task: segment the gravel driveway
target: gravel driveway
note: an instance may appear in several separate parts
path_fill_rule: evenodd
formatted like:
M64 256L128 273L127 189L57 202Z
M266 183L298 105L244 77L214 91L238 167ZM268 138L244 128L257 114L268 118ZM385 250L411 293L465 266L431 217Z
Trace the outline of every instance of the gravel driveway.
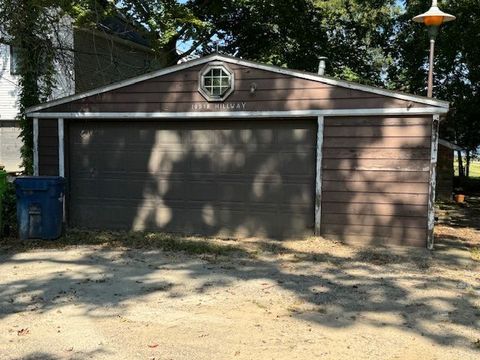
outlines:
M96 241L89 245L41 246L21 248L6 247L0 256L0 359L336 359L480 359L480 283L479 262L474 261L467 247L442 246L433 253L420 249L371 250L346 246L319 238L300 241L277 242L254 239L236 242L207 239L186 238L178 241L169 239L168 246L136 245L126 247L111 241L119 234L109 234L106 240L103 235L94 235Z

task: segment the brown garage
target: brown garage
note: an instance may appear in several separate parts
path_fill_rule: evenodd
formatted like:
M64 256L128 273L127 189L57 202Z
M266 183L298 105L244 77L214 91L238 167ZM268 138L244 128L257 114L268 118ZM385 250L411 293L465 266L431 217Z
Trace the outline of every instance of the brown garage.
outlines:
M433 210L438 124L441 115L448 111L448 104L444 102L341 81L318 75L260 64L216 54L85 93L54 101L29 109L29 116L34 118L35 173L41 175L60 175L68 178L67 219L70 226L88 228L154 230L234 237L265 236L276 238L297 237L316 233L343 241L370 244L433 245Z

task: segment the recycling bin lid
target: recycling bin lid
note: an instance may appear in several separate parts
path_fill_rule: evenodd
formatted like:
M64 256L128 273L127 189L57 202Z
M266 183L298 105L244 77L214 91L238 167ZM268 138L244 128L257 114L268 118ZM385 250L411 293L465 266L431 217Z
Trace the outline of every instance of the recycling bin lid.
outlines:
M14 181L15 185L18 190L41 190L45 191L51 187L62 186L62 188L65 183L65 179L63 177L55 176L19 176Z
M52 182L56 182L60 183L65 182L65 178L58 176L19 176L13 181L18 182L30 182L30 181L34 182L41 181Z

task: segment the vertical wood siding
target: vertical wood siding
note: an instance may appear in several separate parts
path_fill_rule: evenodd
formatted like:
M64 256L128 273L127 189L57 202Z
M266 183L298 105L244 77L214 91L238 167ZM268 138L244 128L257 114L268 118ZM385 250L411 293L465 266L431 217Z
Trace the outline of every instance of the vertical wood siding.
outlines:
M58 128L57 119L39 119L38 149L39 155L39 175L48 176L57 176L59 173L58 142Z
M388 244L422 246L426 246L428 205L431 126L431 116L427 117L388 117L326 118L325 123L323 152L322 209L322 234L326 237L351 242L370 244Z

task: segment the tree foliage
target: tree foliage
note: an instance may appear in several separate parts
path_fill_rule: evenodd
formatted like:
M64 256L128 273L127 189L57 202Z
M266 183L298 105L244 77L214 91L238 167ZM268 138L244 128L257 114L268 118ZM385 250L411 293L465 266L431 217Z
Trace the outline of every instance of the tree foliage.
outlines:
M303 70L316 71L319 56L327 56L329 60L328 74L354 80L379 84L381 80L378 75L389 61L383 51L388 41L393 16L398 10L392 0L378 0L372 1L358 0L227 0L222 2L197 0L190 3L198 17L215 29L215 38L221 43L221 51L254 60ZM211 52L215 50L215 44L209 43L201 52Z
M19 89L19 105L20 113L18 117L21 128L21 137L23 141L22 151L23 166L27 174L31 173L33 166L33 147L32 120L27 118L24 113L25 109L46 100L50 94L53 84L55 51L53 45L54 40L52 24L58 24L58 14L50 10L55 1L25 0L4 0L0 10L0 41L14 47L18 57Z
M69 15L76 26L95 27L107 16L121 16L148 39L163 67L173 65L180 59L191 54L207 54L215 51L272 64L310 71L317 71L319 55L329 58L327 72L330 76L402 90L421 95L425 95L428 58L428 38L425 27L411 22L412 17L427 10L430 3L422 0L404 0L400 7L398 0L190 0L185 1L171 0L4 0L0 5L0 42L6 42L20 48L21 70L21 110L44 100L49 96L52 86L52 65L63 49L55 46L52 30L64 15ZM443 136L472 151L480 145L479 89L480 85L480 8L477 0L451 0L439 2L442 9L457 16L457 21L444 25L438 38L435 62L435 96L452 102L452 109L441 130ZM31 124L22 116L24 127L22 135L25 143L24 160L27 169L31 169Z
M443 99L448 100L451 104L451 109L446 120L441 123L441 136L458 144L467 150L467 157L476 152L480 145L480 10L478 0L452 0L448 1L440 1L439 5L443 10L456 16L456 21L443 25L436 41L435 61L434 96ZM395 65L389 68L389 80L393 86L420 95L424 95L426 91L426 80L428 68L428 44L429 40L426 28L421 25L412 24L410 19L414 16L427 10L425 2L418 0L410 0L405 2L406 10L397 20L397 32L394 40L392 57L396 59Z

